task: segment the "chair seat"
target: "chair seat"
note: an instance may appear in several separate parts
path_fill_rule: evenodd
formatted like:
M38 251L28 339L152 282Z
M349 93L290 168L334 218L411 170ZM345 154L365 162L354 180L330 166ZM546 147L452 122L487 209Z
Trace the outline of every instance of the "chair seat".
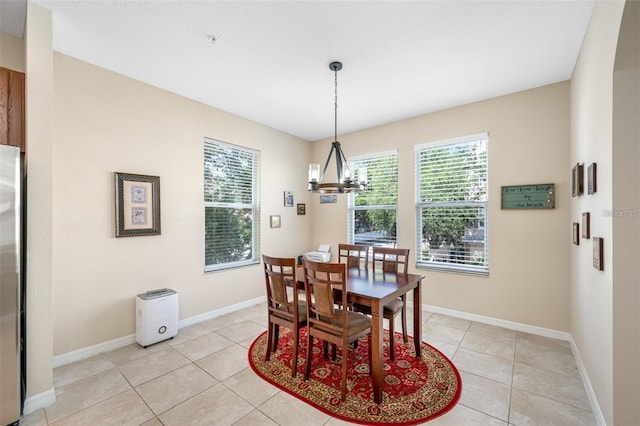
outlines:
M348 326L347 331L347 335L351 336L359 333L371 327L371 322L369 318L359 313L351 311L347 311L347 320ZM337 335L341 335L341 333L331 329L323 327L319 324L316 324L315 327L324 331ZM335 325L342 328L342 321L337 320ZM342 310L336 308L336 314L340 314Z
M394 315L402 310L404 304L402 300L398 298L392 301L385 305L383 309L383 315L388 314L392 314ZM358 304L353 304L354 311L361 312L367 314L371 314L371 310L369 306Z
M406 343L408 339L406 328L406 315L405 304L401 298L398 298L384 305L382 316L389 320L389 331L390 329L389 342L390 346L389 355L390 359L394 361L395 355L394 328L394 318L398 313L402 313L403 340ZM353 304L353 310L359 312L369 315L371 314L371 308L368 306L357 304Z
M401 311L404 305L403 301L398 298L389 303L385 305L384 306L384 310L383 314L390 313L395 315L397 313Z

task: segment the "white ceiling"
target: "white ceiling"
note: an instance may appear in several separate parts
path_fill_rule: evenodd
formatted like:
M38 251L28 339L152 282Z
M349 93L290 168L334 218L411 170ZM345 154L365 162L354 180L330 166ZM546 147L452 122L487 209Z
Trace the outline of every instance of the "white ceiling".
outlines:
M570 79L595 0L557 0L331 1L95 0L34 0L53 11L53 46L57 51L311 141L334 135L334 76L327 64L336 59L345 65L338 73L338 133L345 133L472 102ZM8 33L17 19L8 19L8 8L13 15L18 7L7 7L11 2L24 5L24 1L0 0L0 30ZM208 36L213 35L218 39L214 44Z

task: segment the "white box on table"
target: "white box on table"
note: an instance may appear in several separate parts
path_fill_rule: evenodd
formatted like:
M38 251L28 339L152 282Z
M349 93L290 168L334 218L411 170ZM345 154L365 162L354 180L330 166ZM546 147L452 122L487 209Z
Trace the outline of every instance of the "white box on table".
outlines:
M317 250L304 253L304 257L308 260L319 262L330 262L331 259L330 246L329 244L320 244Z

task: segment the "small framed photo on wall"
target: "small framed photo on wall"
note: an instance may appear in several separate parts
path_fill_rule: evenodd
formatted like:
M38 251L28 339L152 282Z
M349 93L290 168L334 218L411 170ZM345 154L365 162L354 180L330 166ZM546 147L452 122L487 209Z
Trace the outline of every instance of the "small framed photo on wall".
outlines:
M320 195L319 200L320 198L320 204L326 204L333 203L337 203L337 195Z
M572 170L572 198L583 194L583 165L577 163Z
M294 203L294 195L292 191L285 191L284 194L284 206L287 207L293 207Z
M591 238L590 237L590 214L589 212L585 212L583 213L582 214L582 238L587 239Z
M597 166L595 162L588 166L587 189L587 193L590 194L594 194L597 190Z
M305 215L306 213L306 205L302 203L298 203L300 204L297 204L297 214L300 215Z
M603 239L599 237L593 237L593 266L596 270L600 271L604 271L603 256Z
M579 224L578 222L574 222L573 225L573 234L572 232L573 238L573 244L575 245L579 245L580 243Z

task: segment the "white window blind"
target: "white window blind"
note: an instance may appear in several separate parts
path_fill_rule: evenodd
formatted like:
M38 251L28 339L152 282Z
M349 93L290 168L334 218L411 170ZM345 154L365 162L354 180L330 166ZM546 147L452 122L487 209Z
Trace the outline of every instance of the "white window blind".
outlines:
M397 240L396 230L397 226L398 174L398 160L397 151L386 152L353 158L354 169L357 170L362 167L367 167L368 184L362 192L350 194L348 202L348 232L347 241L352 244L366 244L372 246L395 247Z
M205 218L205 271L235 267L259 262L259 219L260 215L258 197L259 152L257 151L205 138L204 145L204 196Z
M480 134L457 139L416 146L416 218L417 266L423 267L469 273L488 274L489 267L488 220L488 134Z

